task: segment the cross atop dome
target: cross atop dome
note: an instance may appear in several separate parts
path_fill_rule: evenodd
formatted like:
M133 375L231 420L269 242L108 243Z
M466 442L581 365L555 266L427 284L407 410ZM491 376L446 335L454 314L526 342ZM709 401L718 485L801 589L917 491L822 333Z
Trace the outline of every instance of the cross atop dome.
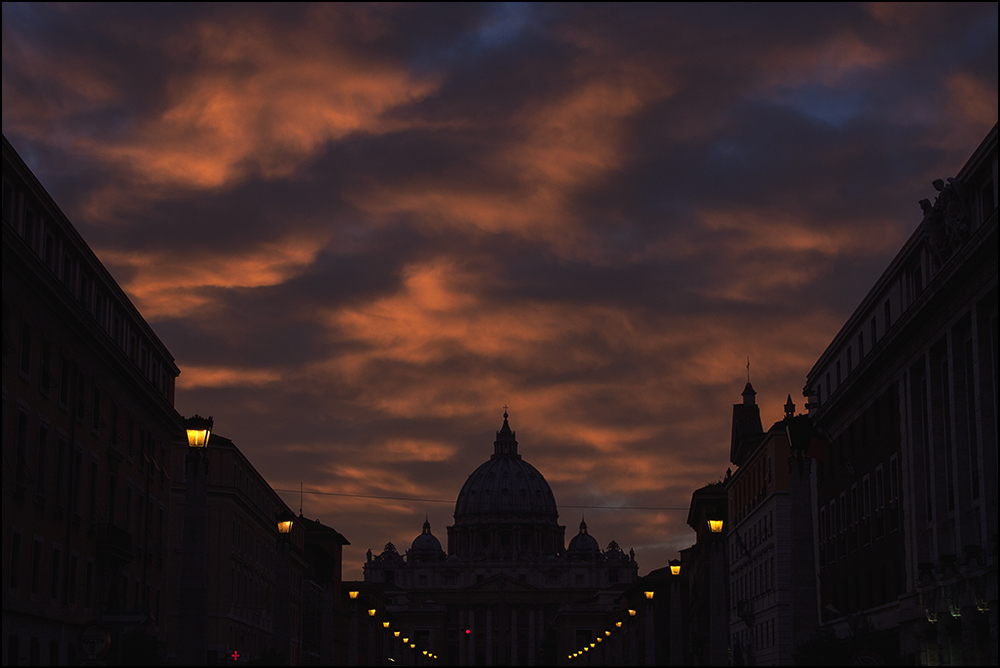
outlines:
M520 456L517 451L517 442L515 439L515 432L511 430L508 420L507 406L505 404L503 417L504 419L503 424L500 430L496 432L496 440L494 443L495 448L494 453L491 459L499 457L514 457L520 460Z

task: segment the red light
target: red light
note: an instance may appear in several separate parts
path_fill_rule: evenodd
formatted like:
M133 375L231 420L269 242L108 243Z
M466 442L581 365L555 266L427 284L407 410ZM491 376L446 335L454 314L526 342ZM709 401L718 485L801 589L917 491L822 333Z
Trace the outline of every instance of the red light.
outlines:
M234 650L231 655L231 657L234 662L238 662L240 655L237 650Z
M471 629L466 629L465 632L467 635L470 634L471 634Z

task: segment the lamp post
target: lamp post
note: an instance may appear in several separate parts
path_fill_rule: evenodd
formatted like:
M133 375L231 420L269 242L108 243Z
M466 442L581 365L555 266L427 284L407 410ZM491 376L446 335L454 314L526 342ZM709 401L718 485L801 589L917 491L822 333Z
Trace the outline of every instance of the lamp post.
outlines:
M213 419L195 415L184 420L188 448L185 458L185 497L182 557L179 610L180 614L178 630L181 641L178 651L178 661L185 665L201 665L207 662L207 571L207 541L206 520L207 458L205 454L213 426Z
M276 525L278 533L277 546L277 557L275 579L274 644L275 653L286 663L290 663L291 655L292 608L291 601L291 561L290 557L291 547L291 533L294 522L294 515L285 509L276 513Z
M669 563L671 575L670 594L670 645L669 656L671 665L680 665L683 661L683 641L681 611L681 582L682 560L673 558Z

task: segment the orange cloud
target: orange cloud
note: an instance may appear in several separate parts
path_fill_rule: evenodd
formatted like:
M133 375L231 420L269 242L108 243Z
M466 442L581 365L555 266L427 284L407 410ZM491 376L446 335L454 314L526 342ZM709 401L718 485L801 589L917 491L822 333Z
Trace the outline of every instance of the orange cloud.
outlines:
M823 42L816 44L798 45L772 45L758 56L757 60L765 82L772 87L822 83L827 86L835 87L844 83L846 77L859 71L883 67L902 55L902 51L883 43L876 45L866 42L855 32L850 30L835 34Z
M325 238L291 238L261 244L256 248L238 255L214 254L201 252L196 255L179 255L172 251L135 252L101 249L97 251L102 260L112 268L120 267L135 276L123 285L148 320L154 321L159 318L188 315L210 303L211 298L204 292L204 288L249 288L277 285L296 275L311 264L319 251L325 246Z
M966 131L972 141L984 131L997 122L998 110L998 99L995 80L991 85L987 85L967 73L956 73L947 82L950 95L950 108L953 113L949 116L965 119L966 123L956 122L955 126L970 128ZM971 143L969 139L960 145Z
M177 387L184 390L206 387L218 388L225 387L237 387L262 385L278 381L282 378L282 374L274 370L260 369L245 369L235 368L185 365L177 381Z
M485 185L472 187L458 181L451 183L417 181L401 185L371 184L345 195L356 207L379 216L410 214L430 228L456 228L464 231L513 232L524 238L549 242L563 255L576 257L600 254L589 244L572 200L584 188L599 183L607 174L622 167L626 161L625 141L631 120L652 102L668 96L674 92L663 73L647 64L624 62L606 66L609 71L597 72L583 64L575 74L577 79L562 96L526 105L508 121L514 140L498 145L482 166ZM494 169L500 174L495 178L489 175Z
M120 144L95 144L92 149L106 159L124 162L151 182L179 184L203 188L219 187L254 170L267 177L285 176L321 145L355 132L381 132L380 115L394 107L426 96L435 86L434 82L416 80L402 67L353 56L329 43L314 30L279 36L264 23L250 20L238 27L203 23L187 38L189 50L199 55L202 65L194 75L177 74L170 87L170 98L162 114L146 123L132 141Z

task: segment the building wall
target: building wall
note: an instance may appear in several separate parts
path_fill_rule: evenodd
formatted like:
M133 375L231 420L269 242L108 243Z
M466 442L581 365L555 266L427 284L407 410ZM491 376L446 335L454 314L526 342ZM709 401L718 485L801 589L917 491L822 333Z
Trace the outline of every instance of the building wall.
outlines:
M119 658L157 652L164 639L163 610L166 589L166 539L170 519L167 486L172 473L167 452L181 433L181 420L172 407L174 383L178 371L172 357L4 137L2 214L3 252L3 662L66 662L78 659L77 634L86 621L104 619ZM143 632L121 637L131 627L108 623L110 610L148 614L152 621Z
M276 521L277 513L291 514L287 506L231 440L212 434L206 454L209 459L206 502L208 555L207 634L209 661L222 663L236 651L247 661L269 657L276 645L275 632L279 569L283 567ZM291 536L291 548L287 560L291 610L291 654L293 666L299 664L302 623L302 593L308 576L304 556L304 529L296 521ZM177 643L183 642L176 631L180 612L180 586L172 587L167 610L171 640L167 660L177 660ZM171 581L179 584L181 577L183 528L178 520L172 527ZM180 474L171 484L172 506L177 517L183 517L186 483ZM174 469L183 472L187 445L178 443L172 452Z
M996 613L983 608L996 609L997 443L997 131L995 126L951 184L937 183L939 205L924 201L925 219L808 375L805 394L810 397L810 412L831 442L829 457L818 470L818 553L824 621L843 635L858 633L856 619L845 616L859 612L896 645L885 649L919 662L996 662Z

